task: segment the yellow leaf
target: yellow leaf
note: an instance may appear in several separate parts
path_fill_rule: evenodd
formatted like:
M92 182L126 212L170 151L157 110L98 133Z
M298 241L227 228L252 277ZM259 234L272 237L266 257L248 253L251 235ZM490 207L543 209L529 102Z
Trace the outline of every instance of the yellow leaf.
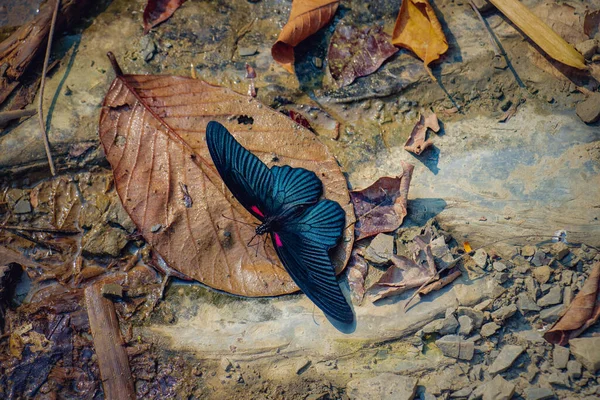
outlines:
M419 58L423 60L426 66L430 63L439 59L448 49L448 43L433 9L427 0L403 0L396 22L392 38L392 44L403 47L415 53Z

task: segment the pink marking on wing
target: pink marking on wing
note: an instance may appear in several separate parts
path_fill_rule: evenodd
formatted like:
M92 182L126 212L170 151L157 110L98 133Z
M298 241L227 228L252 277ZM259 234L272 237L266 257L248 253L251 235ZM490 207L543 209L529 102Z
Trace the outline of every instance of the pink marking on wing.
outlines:
M257 206L252 206L251 209L254 213L262 217L264 217L264 215Z
M277 247L282 247L283 245L283 244L278 234L276 233L274 233L275 240Z

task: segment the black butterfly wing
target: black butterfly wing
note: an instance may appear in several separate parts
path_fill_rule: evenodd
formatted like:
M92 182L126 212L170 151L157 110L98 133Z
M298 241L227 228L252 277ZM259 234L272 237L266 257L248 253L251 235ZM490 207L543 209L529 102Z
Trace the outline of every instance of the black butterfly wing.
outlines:
M302 291L327 315L343 323L351 323L354 319L352 310L343 295L336 279L335 270L329 257L328 250L336 245L343 232L345 223L345 213L338 203L328 200L324 200L307 209L298 217L287 220L283 226L272 234L272 241L278 255L287 271Z
M270 169L273 175L273 189L269 203L270 208L274 214L281 214L298 206L309 205L316 203L321 196L323 191L322 183L314 172L301 168L293 168L289 166L275 166Z
M266 215L270 214L270 200L273 187L273 176L270 170L260 159L240 145L224 126L217 122L211 120L206 127L206 141L214 164L223 180L236 199L251 213L260 220L264 220Z

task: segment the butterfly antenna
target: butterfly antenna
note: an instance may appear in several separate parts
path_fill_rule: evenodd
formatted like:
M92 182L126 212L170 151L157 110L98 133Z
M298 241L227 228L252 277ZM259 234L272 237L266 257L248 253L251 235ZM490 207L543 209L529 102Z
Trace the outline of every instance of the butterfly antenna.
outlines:
M316 324L314 325L320 326L320 324L316 321L315 314L315 308L317 307L313 304L312 318L314 323Z
M228 220L229 220L240 223L245 225L254 227L258 225L256 224L248 223L243 221L234 219L226 216L223 214L222 213L222 217Z

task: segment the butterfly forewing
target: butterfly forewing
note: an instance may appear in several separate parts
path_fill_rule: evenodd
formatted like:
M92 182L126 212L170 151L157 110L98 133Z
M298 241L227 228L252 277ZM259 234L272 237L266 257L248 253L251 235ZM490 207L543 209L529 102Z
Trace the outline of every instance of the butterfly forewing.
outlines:
M353 313L341 291L336 279L335 271L327 251L336 244L343 231L345 222L345 214L342 208L335 202L328 200L318 201L315 206L308 208L303 214L296 218L287 220L285 225L279 230L272 233L273 244L284 266L290 275L303 292L324 312L339 321L349 324L353 319Z
M217 122L212 121L207 124L206 137L207 145L215 166L228 188L237 200L250 212L260 220L264 220L269 211L269 202L273 188L273 175L267 166L253 154L240 145L227 130L227 129Z

